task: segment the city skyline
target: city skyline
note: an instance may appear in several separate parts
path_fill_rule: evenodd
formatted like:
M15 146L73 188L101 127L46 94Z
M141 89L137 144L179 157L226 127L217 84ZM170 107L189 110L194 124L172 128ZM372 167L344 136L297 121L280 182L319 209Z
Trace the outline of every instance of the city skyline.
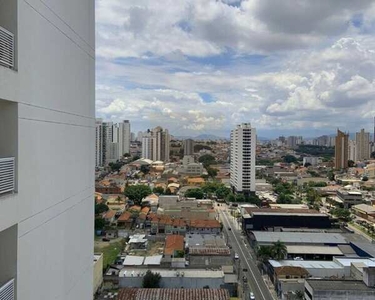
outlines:
M201 134L214 134L220 136L229 136L230 128L240 123L249 121L257 127L259 135L273 137L281 134L292 135L316 136L335 133L336 128L351 132L362 128L372 133L375 110L373 95L375 91L374 75L372 71L375 60L375 54L372 50L374 42L374 17L375 4L370 1L342 1L339 6L333 1L299 1L300 5L295 5L291 2L280 4L270 1L183 1L180 6L156 4L152 1L143 1L135 6L131 1L97 1L97 116L115 122L125 119L131 120L136 132L142 128L152 128L161 124L175 135L184 136L195 136ZM271 14L264 13L271 10Z

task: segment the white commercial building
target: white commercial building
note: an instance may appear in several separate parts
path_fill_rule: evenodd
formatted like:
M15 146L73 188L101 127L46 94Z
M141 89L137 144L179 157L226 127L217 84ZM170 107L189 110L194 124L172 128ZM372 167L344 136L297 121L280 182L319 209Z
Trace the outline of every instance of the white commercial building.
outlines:
M95 164L95 48L94 0L65 0L43 1L1 0L0 5L0 299L35 300L57 299L62 300L92 299L93 295L94 170Z
M248 194L251 192L255 192L255 165L256 143L256 129L251 127L250 123L244 123L239 125L235 129L231 131L231 151L230 174L230 181L233 191Z

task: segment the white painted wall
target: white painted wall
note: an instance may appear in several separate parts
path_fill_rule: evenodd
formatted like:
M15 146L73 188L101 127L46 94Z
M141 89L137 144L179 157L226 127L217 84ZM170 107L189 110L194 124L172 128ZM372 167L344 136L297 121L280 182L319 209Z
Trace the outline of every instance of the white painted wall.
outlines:
M30 0L26 1L18 0L18 72L0 67L0 99L18 102L18 194L0 197L0 231L18 223L18 239L17 294L18 300L29 300L58 299L65 300L92 299L93 215L94 176L95 156L95 80L94 49L94 0Z

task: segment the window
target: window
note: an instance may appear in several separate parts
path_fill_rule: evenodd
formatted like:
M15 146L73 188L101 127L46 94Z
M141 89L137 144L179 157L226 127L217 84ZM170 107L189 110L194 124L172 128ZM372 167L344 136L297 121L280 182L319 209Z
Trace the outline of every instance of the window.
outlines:
M0 66L15 69L17 69L17 5L18 1L12 0L2 0L0 3Z

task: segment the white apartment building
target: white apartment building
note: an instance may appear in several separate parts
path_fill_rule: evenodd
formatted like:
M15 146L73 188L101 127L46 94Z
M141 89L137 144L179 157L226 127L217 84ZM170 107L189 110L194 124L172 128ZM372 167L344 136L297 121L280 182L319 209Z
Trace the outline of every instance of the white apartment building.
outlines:
M189 156L194 154L194 140L190 139L187 139L183 141L184 152L184 156Z
M94 0L65 0L43 1L1 0L0 5L0 299L13 300L77 300L93 298L94 168L95 164L95 47Z
M356 144L357 148L356 151L357 156L357 160L362 161L360 160L365 160L370 158L370 133L365 131L364 129L361 129L361 131L356 133Z
M355 162L357 161L357 150L356 141L350 140L348 142L348 149L349 153L348 156L349 160L351 160Z
M255 192L255 165L256 143L256 129L252 127L250 123L243 123L231 131L231 152L230 156L231 160L230 165L230 183L234 192L248 194L251 192Z
M118 145L119 153L119 158L121 158L124 154L129 153L130 153L131 131L130 123L128 120L124 120L123 122L118 124L117 139L119 146Z
M142 140L142 157L148 159L155 161L162 161L167 162L169 161L170 147L170 136L168 130L158 126L144 134Z

